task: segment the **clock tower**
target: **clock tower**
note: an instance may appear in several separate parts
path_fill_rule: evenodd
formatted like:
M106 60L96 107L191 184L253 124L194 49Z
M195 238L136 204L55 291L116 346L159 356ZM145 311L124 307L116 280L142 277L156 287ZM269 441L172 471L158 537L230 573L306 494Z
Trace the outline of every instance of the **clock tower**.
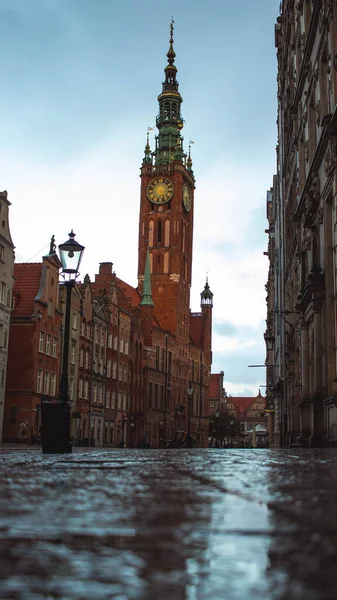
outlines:
M158 97L159 111L156 121L158 132L155 138L155 149L151 151L148 134L141 171L141 187L139 233L138 288L142 292L147 252L149 257L154 308L154 316L161 328L177 336L177 340L182 347L187 346L189 341L189 313L192 264L193 223L195 178L193 174L191 157L184 152L182 135L183 121L181 114L182 98L178 90L177 73L173 43L173 22L171 22L169 48L167 55L168 63L165 69L165 79L162 85L162 91Z

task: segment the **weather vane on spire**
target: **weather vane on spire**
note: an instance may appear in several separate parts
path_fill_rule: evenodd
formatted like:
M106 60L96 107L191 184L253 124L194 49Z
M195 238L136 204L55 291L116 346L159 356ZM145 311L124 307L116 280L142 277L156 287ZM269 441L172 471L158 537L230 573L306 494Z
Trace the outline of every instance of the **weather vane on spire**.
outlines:
M173 34L175 21L174 20L172 15L172 17L170 27L170 43L173 43Z
M167 54L169 65L173 65L175 56L176 56L174 51L173 44L174 40L173 39L174 23L173 15L171 20L170 27L170 39L169 44L170 44L168 53Z

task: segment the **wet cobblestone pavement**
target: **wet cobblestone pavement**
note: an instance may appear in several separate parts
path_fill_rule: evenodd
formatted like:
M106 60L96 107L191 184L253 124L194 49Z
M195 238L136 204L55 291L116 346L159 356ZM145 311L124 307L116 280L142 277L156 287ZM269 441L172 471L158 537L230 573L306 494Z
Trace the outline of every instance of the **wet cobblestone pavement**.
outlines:
M115 598L119 600L197 600L201 599L336 600L337 594L337 451L333 450L104 450L78 450L68 456L43 456L40 449L17 450L2 448L0 452L0 598L10 600L71 599L90 600Z

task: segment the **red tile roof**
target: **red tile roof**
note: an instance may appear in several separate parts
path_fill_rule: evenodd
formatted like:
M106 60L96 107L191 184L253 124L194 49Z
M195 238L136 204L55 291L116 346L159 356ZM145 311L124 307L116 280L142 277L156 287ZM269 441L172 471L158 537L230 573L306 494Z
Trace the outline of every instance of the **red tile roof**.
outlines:
M15 279L13 291L14 301L14 309L12 312L13 316L31 316L33 313L33 303L39 289L42 267L42 263L14 263L14 277Z
M131 306L134 308L138 306L140 302L141 298L141 296L137 288L133 288L133 287L122 280L116 277L116 280L119 286L124 292L126 296L126 297L130 299Z
M261 395L262 396L252 397L233 397L231 396L227 398L227 403L233 403L237 412L238 417L242 416L240 415L245 415L247 411L256 401L260 400L265 401L265 398Z

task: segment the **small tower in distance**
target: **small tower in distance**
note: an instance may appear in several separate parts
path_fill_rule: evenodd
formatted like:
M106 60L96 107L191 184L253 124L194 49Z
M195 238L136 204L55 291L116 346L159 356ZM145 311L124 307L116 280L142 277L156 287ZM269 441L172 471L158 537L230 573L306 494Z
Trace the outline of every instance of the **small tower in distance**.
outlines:
M212 361L211 342L212 336L212 320L213 298L213 294L210 289L207 275L204 290L200 293L201 299L201 307L203 326L203 342L204 354L211 365Z

